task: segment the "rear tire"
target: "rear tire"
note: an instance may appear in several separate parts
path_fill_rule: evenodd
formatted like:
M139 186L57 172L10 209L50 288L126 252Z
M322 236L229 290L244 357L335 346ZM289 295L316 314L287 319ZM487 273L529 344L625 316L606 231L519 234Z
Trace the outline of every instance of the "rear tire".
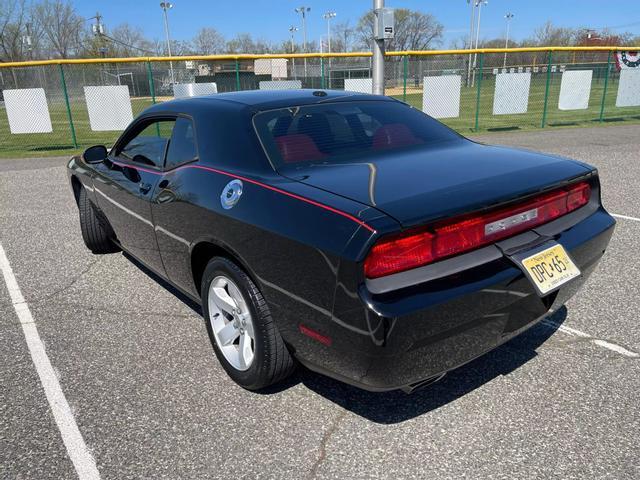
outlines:
M276 327L266 302L258 288L245 272L234 263L223 257L215 257L209 261L203 275L201 286L203 312L207 328L216 356L227 373L236 383L248 390L258 390L279 382L289 376L295 370L295 363ZM247 347L246 354L243 345Z
M109 234L111 229L105 221L100 219L95 208L90 201L84 188L80 188L78 199L78 203L81 232L85 245L95 254L100 254L113 253L120 250L113 242Z

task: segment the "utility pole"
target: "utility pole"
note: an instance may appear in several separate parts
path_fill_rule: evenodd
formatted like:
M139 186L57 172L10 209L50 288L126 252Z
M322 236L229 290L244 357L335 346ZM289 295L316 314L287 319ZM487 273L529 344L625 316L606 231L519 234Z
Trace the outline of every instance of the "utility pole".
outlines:
M98 40L98 51L102 57L102 58L106 58L107 49L105 45L104 39L104 35L105 31L104 25L102 22L102 15L97 11L95 17L93 17L96 21L96 23L92 25L92 31L94 35Z
M295 53L294 34L297 30L298 32L298 27L294 26L290 26L289 28L291 43L291 54ZM295 68L295 57L293 57L292 60L292 71L294 79L297 79L297 76Z
M26 35L23 36L23 48L25 45L28 53L28 58L31 60L33 57L33 49L31 33L31 24L27 22L25 25L26 29Z
M161 2L160 5L163 11L164 17L164 22L167 47L169 57L172 57L169 27L167 11L172 8L173 8L173 4L169 2ZM172 60L170 62L170 67L171 85L175 84L175 79Z
M295 13L300 13L302 18L303 40L303 53L307 53L307 42L306 19L306 14L312 9L309 7L301 6L294 9ZM304 61L304 69L305 79L307 76L307 60L305 56Z
M384 39L381 32L379 32L378 21L381 11L384 7L384 0L373 0L374 16L374 41L372 46L373 50L372 77L372 93L376 95L384 95L384 62L385 46Z
M508 48L509 37L511 20L514 18L514 14L510 12L509 12L505 15L506 23L506 32L505 49ZM504 56L503 68L506 68L507 56L507 51L506 53L505 51Z

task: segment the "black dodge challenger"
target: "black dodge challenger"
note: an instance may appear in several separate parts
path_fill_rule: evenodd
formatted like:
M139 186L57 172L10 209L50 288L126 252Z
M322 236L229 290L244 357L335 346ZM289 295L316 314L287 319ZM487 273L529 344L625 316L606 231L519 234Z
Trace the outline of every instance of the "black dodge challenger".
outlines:
M372 391L419 388L505 342L559 308L577 291L603 255L616 223L601 205L598 171L584 163L526 151L478 144L466 139L416 109L391 98L338 91L297 90L276 92L250 91L177 100L155 105L138 116L110 149L95 145L69 161L68 172L79 210L82 235L87 247L97 254L123 250L201 305L215 354L231 378L246 389L261 389L291 374L296 360L313 370Z

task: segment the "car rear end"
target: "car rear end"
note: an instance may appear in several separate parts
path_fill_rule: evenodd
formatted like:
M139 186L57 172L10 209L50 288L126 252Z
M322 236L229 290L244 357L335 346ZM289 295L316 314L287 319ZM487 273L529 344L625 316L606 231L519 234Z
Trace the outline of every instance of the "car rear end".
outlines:
M464 139L414 109L391 102L371 101L329 104L268 112L254 121L268 156L281 175L361 203L363 208L376 209L385 215L370 223L375 232L360 228L345 247L337 274L334 306L330 323L301 325L301 332L310 339L295 355L309 368L370 390L415 389L499 346L557 310L585 283L607 248L616 221L601 206L599 177L593 168L578 162L529 152L478 145Z
M464 364L504 343L562 307L581 287L603 257L616 223L601 205L598 176L594 173L552 193L568 192L588 185L588 195L584 204L547 222L510 234L509 229L496 241L431 262L417 261L415 247L410 254L389 245L383 235L366 247L360 261L341 267L339 284L356 286L362 309L356 313L348 296L338 288L334 316L340 319L350 318L351 325L379 326L383 332L376 343L372 327L369 338L344 331L329 333L350 340L334 342L334 348L353 351L357 347L362 355L362 362L352 362L358 356L348 353L349 360L340 366L341 372L362 387L374 390L401 388L410 389ZM559 249L567 254L578 274L543 292L526 261L549 249ZM456 248L453 231L468 228L468 222L482 215L462 217L461 223L452 222L442 239L438 238L436 224L432 229L434 237L426 241L436 245L442 240L452 253ZM382 245L396 262L387 262L385 272L375 252ZM407 232L406 236L391 235L396 243L426 243L412 238L417 232ZM517 213L530 206L517 201L513 206ZM506 218L512 217L507 206L496 209ZM399 259L405 261L404 270L394 272Z

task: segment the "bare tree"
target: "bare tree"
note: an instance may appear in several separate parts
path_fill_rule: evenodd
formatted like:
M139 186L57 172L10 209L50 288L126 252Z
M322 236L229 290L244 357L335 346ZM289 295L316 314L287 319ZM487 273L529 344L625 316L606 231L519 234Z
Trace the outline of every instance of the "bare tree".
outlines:
M107 38L111 40L110 50L114 50L112 54L110 51L110 55L116 56L127 57L136 56L142 54L148 54L153 52L153 44L145 37L141 28L127 23L123 23L114 28L110 35Z
M84 19L78 15L70 1L66 0L46 0L34 6L34 18L42 29L45 38L50 49L52 55L64 58L68 58L77 52L81 45L81 33L84 28Z
M407 9L395 9L395 38L387 42L387 50L426 50L440 43L443 35L444 27L433 15ZM369 12L361 17L356 28L356 35L362 48L367 48L370 46L373 37L374 29L374 21L375 17L373 12Z
M534 30L534 39L537 45L542 46L569 46L574 44L576 33L574 29L563 27L555 27L551 21L547 21L544 25Z
M171 40L171 51L173 56L189 55L194 53L194 48L192 42L188 40Z
M0 0L0 59L7 61L18 61L25 58L25 15L24 0Z
M332 46L332 51L337 52L345 52L349 51L352 42L352 38L354 33L354 28L351 28L349 21L337 23L332 29Z
M202 55L209 55L222 53L224 49L225 43L224 37L214 28L206 27L199 30L192 40L194 51L194 53Z
M262 39L254 40L250 33L241 33L232 39L226 42L226 48L229 53L255 53L259 54L264 53L271 53L274 49L270 43Z

